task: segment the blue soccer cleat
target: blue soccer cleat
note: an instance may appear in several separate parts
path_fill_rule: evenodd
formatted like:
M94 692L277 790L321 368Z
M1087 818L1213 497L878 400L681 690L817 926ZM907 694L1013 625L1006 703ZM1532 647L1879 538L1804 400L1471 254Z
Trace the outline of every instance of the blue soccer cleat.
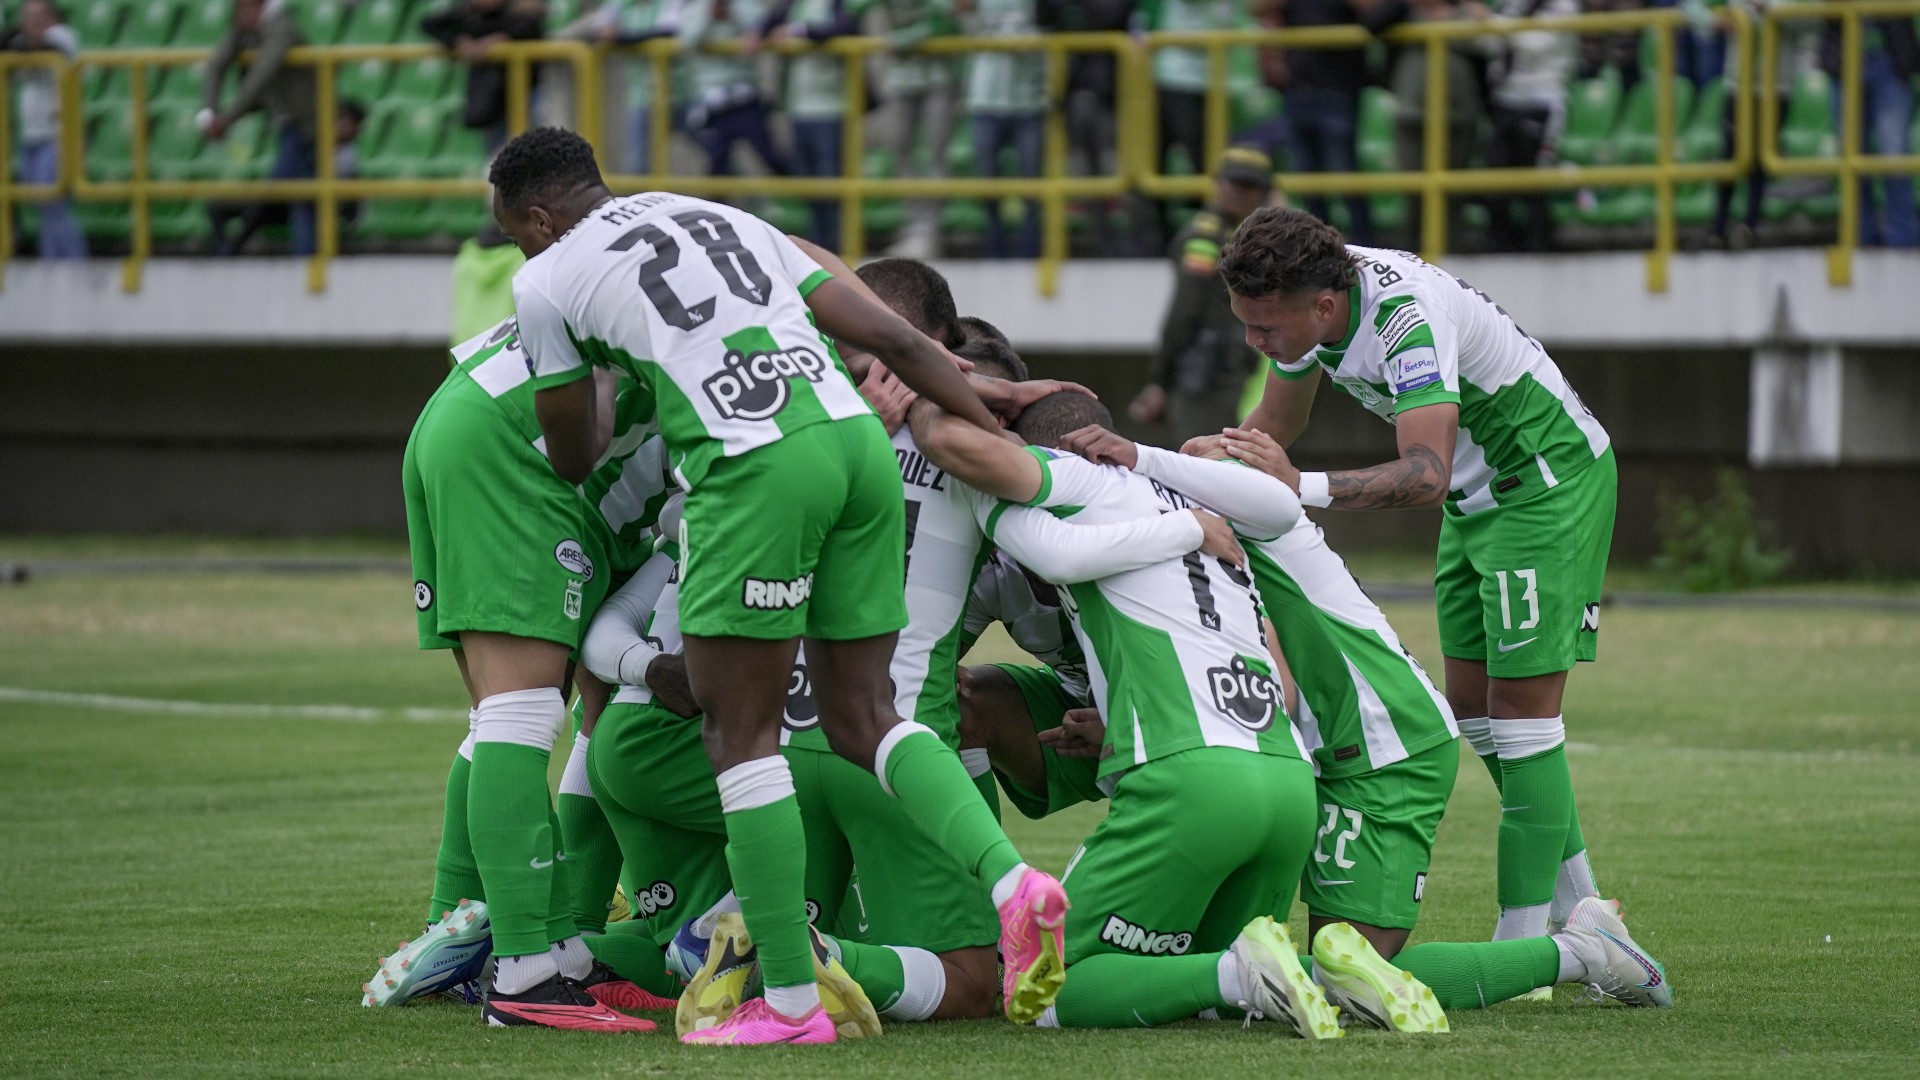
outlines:
M458 991L463 984L479 981L491 952L490 924L485 903L479 901L463 900L420 935L388 957L382 958L374 978L362 986L364 1007L400 1005L415 998L443 991Z

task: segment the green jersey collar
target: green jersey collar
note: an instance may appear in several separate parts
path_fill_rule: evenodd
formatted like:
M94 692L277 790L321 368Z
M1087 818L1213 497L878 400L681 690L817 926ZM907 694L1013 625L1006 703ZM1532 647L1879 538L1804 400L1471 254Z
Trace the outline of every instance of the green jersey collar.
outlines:
M1344 336L1337 344L1330 346L1322 345L1321 348L1329 352L1342 353L1351 345L1359 327L1362 313L1362 298L1360 285L1351 286L1348 295L1350 311L1349 325Z

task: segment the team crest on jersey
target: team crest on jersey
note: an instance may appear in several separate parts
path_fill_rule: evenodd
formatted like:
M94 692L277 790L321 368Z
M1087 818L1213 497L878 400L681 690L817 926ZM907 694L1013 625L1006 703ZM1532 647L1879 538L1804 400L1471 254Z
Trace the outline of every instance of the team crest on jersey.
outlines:
M1377 412L1386 400L1375 388L1363 379L1356 377L1336 377L1332 381L1341 386L1365 408Z
M1228 667L1211 668L1206 673L1214 705L1221 712L1250 731L1261 732L1272 727L1276 717L1281 711L1282 694L1279 683L1265 673L1249 665L1244 658L1236 656Z
M582 615L583 592L583 583L576 579L569 579L566 586L563 597L563 613L569 620L578 620Z
M773 417L785 407L791 395L788 379L801 376L814 383L820 383L831 365L827 359L811 348L801 346L783 350L748 352L730 350L723 359L723 370L711 376L701 385L721 418L731 420L759 421Z
M810 572L802 577L787 581L746 578L743 582L742 604L746 607L758 610L795 610L810 598L814 575Z
M1134 924L1115 914L1110 914L1100 932L1100 941L1119 949L1144 955L1184 955L1191 949L1193 936L1191 932L1160 932Z
M426 611L432 606L434 595L431 586L423 580L417 580L414 587L414 591L417 611Z
M594 564L577 540L569 538L560 542L554 549L554 558L565 569L585 581L590 581L594 574Z

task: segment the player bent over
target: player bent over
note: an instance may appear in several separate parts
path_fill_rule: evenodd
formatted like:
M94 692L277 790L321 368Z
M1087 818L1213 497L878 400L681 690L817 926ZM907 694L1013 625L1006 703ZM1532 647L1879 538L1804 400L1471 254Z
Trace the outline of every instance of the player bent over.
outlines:
M594 392L589 366L622 369L655 391L663 436L689 498L681 528L681 606L688 674L725 809L730 869L768 991L718 1025L682 1038L709 1045L834 1041L833 1026L819 1005L804 905L805 852L791 774L777 747L787 677L804 634L824 726L836 752L881 776L917 825L991 888L1002 919L1002 952L1028 1010L1052 999L1060 982L1059 935L1066 897L1058 882L1022 863L949 747L924 726L899 720L887 689L887 663L905 617L901 581L905 525L898 468L884 434L823 332L874 352L911 388L984 429L998 426L942 348L828 274L767 223L734 208L659 192L616 199L604 186L588 143L573 133L539 128L509 142L491 168L495 217L530 259L515 277L515 295L550 461L564 479L578 480L592 468Z

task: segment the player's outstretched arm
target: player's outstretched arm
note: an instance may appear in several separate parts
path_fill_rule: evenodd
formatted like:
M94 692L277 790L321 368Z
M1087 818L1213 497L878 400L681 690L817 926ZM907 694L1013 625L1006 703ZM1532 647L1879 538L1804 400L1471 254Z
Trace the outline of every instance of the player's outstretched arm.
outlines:
M1000 511L993 523L992 541L1039 578L1058 586L1090 581L1132 571L1203 549L1235 565L1244 566L1245 556L1225 519L1198 509L1144 516L1130 521L1092 525L1075 524L1055 518L1048 510L1018 506Z
M1294 491L1270 475L1232 463L1185 455L1129 440L1094 424L1066 436L1061 446L1100 464L1121 465L1175 489L1246 527L1252 533L1274 538L1292 528L1301 514L1301 502Z
M605 599L595 614L581 645L581 661L588 671L601 680L612 685L644 685L648 666L662 651L643 636L642 631L672 575L674 559L662 551L654 555L619 589Z
M921 452L946 472L984 494L1016 503L1025 504L1041 492L1045 472L1037 459L995 425L990 431L949 413L924 397L913 404L907 416L915 441Z
M1275 442L1260 432L1234 429L1223 435L1222 452L1268 473L1300 493L1303 505L1358 510L1437 506L1444 502L1450 487L1452 458L1458 434L1458 405L1445 402L1413 408L1396 416L1396 435L1401 454L1397 459L1368 468L1325 473L1301 472Z
M821 330L877 355L909 387L945 411L991 432L1000 428L978 395L971 389L949 353L890 309L870 302L850 286L835 278L819 284L806 297Z

